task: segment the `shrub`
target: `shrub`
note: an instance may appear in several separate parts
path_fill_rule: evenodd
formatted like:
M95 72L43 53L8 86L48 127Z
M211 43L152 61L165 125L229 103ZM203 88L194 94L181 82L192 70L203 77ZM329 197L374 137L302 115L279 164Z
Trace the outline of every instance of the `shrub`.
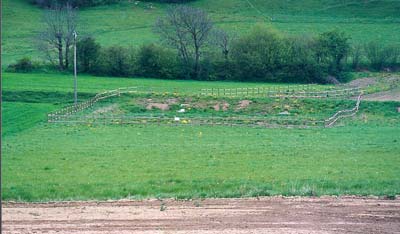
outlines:
M286 49L281 36L277 32L262 26L256 26L250 33L240 38L233 43L232 52L232 56L236 69L236 75L234 79L244 81L265 81L270 82L275 81L279 81L275 75L280 68L284 59Z
M324 76L325 78L326 74L324 74L323 68L319 65L313 52L314 39L311 39L299 37L300 38L292 38L287 41L288 45L288 50L285 63L282 70L280 75L283 82L300 83L325 83Z
M235 80L235 65L232 60L223 58L219 56L216 56L212 57L206 57L202 63L203 70L202 73L202 80L208 80L212 81L223 80Z
M87 7L91 6L104 5L113 4L121 1L119 0L30 0L31 3L37 5L41 7L50 7L54 5L55 4L64 5L69 4L74 7Z
M149 44L147 45L143 45L139 50L137 56L137 60L138 74L142 76L149 77L171 79L176 79L179 75L179 65L176 54L169 50L154 44Z
M27 57L26 57L19 59L15 64L11 64L7 67L6 71L11 72L19 72L24 73L33 71L33 70L36 66L32 63L31 59Z
M78 41L77 46L77 63L79 71L84 72L89 72L94 68L96 61L99 57L100 51L101 48L99 44L95 42L95 39L91 37L88 37Z
M152 2L167 3L185 3L193 1L196 1L194 0L143 0L145 1Z
M365 55L371 67L376 70L382 70L385 68L394 68L398 66L398 62L400 59L400 48L395 46L385 46L377 42L370 42L364 45Z
M119 46L113 46L105 49L102 49L97 60L95 65L93 67L92 73L99 75L103 75L125 77L134 75L136 70L134 64L136 64L136 55L134 49L129 49Z
M332 31L323 33L317 38L314 46L316 59L320 66L324 69L327 74L335 76L341 79L343 78L342 73L344 69L343 61L347 56L350 50L349 38L343 33L336 31Z
M362 46L358 45L353 45L351 48L350 55L352 63L351 64L351 68L357 70L359 70L361 65L361 63L363 56L363 50Z

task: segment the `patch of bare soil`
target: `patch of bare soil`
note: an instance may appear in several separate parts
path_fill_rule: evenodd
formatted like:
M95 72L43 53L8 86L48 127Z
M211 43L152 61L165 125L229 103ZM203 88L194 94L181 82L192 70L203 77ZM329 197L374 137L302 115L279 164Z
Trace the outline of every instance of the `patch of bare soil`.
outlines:
M169 110L169 106L168 104L160 103L148 103L146 107L147 110L152 110L154 108L159 109L164 111Z
M363 96L363 100L376 101L400 101L400 89L394 89L392 90L380 92L375 93L366 95Z
M104 114L110 112L111 112L116 109L117 109L118 105L116 104L112 104L112 105L101 108L94 111L93 114Z
M240 100L238 104L236 110L246 109L252 102L253 101L247 100Z
M220 103L218 103L213 106L213 109L216 111L221 111L219 110L226 111L228 110L230 105L228 104L230 103L224 102Z
M170 98L166 100L166 103L170 105L176 104L179 103L179 99L177 98Z
M361 79L357 79L352 81L347 84L348 86L353 87L358 87L362 88L367 87L370 85L373 85L377 83L376 79L374 78L359 78Z
M400 200L386 200L374 198L342 197L301 198L297 197L286 198L282 197L264 197L266 198L236 199L211 199L191 201L159 200L102 202L67 202L42 204L38 203L5 203L2 210L3 226L3 233L8 234L41 233L103 234L131 234L170 233L211 234L224 233L229 234L256 233L400 233Z

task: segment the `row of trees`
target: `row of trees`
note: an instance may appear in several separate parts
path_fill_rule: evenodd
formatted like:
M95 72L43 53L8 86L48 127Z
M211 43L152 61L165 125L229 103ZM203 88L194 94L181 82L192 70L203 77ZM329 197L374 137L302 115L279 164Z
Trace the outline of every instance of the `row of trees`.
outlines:
M227 80L273 82L316 82L320 83L344 81L346 77L345 72L350 62L352 69L361 69L367 65L378 70L389 67L396 68L400 62L400 51L393 47L384 47L376 43L370 43L363 46L351 46L346 35L337 31L326 32L314 37L288 37L273 29L262 25L256 25L248 34L241 36L236 36L215 27L211 19L204 11L186 6L179 5L168 9L165 16L158 19L153 30L160 35L162 45L152 44L143 45L138 48L126 48L118 46L103 48L91 37L86 37L78 42L78 67L80 71L97 75L120 76L135 76L156 77L170 79ZM77 15L75 9L69 5L65 7L49 9L46 14L45 21L46 28L41 34L42 50L47 52L50 61L58 60L59 70L69 69L70 50L72 39L72 32L76 29ZM57 55L57 59L52 58L53 53Z
M86 7L102 5L107 5L117 3L121 1L122 0L30 0L31 3L37 5L41 7L50 8L54 6L55 5L66 5L68 4L74 7ZM195 0L144 0L142 1L148 2L171 3L184 3L189 2Z
M58 5L62 6L69 5L73 7L85 7L101 5L106 5L116 3L121 1L119 0L30 0L31 3L40 6L40 7L51 8Z

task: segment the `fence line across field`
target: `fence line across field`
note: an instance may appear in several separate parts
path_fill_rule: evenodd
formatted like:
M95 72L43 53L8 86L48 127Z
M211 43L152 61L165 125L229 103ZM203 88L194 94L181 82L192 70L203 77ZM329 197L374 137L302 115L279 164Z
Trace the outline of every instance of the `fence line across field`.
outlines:
M331 127L340 119L351 117L355 116L357 113L358 112L362 97L362 94L360 94L357 99L357 101L355 107L351 109L341 110L337 112L332 116L326 120L325 121L325 126L327 127Z
M154 117L117 117L96 117L72 116L75 114L86 109L90 108L99 101L124 94L134 93L141 94L157 93L153 88L126 87L107 91L97 94L92 98L77 105L72 105L48 114L48 122L68 123L85 123L102 120L106 122L107 118L113 118L115 122L132 123L140 121L146 121ZM302 89L289 91L284 87L266 88L252 88L216 89L201 89L200 96L208 95L217 96L237 97L241 95L254 96L276 97L281 98L285 97L290 98L326 98L351 97L355 95L359 95L356 107L357 111L361 97L360 93L362 92L360 88L354 88L306 92ZM193 125L197 122L201 124L206 124L211 119L215 126L218 119L222 124L233 125L232 121L251 122L261 124L273 123L277 122L283 125L289 125L289 123L302 123L306 125L324 125L328 127L332 126L338 120L345 117L342 113L354 113L353 109L340 111L330 118L326 120L316 121L317 120L286 119L282 117L274 119L272 118L246 118L224 117L199 117L193 117L190 119ZM163 122L165 117L155 117L159 123ZM305 88L312 89L309 86L303 86ZM170 93L176 93L176 89L175 91Z
M266 126L296 126L303 127L310 126L315 127L320 126L320 127L324 126L325 121L318 120L302 119L290 118L292 119L284 118L252 118L230 117L199 117L183 118L178 121L171 117L156 116L152 117L135 117L113 116L78 116L64 119L56 120L55 123L76 124L141 124L176 125L209 125L216 126L220 125L229 126L257 126L261 127Z
M202 96L230 97L276 97L299 98L346 98L354 96L360 94L361 90L360 88L353 88L330 90L317 90L309 91L305 90L287 89L281 88L283 89L266 88L263 87L259 88L241 88L225 89L217 88L201 89L200 94Z

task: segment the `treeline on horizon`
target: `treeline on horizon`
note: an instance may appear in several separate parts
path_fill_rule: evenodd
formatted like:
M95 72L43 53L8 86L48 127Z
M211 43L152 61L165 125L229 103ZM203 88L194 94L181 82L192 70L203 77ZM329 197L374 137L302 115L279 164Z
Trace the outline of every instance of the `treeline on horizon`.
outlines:
M227 80L234 81L309 83L332 83L345 82L348 78L348 72L364 70L381 71L394 71L400 69L400 46L385 46L377 42L371 42L360 45L352 45L348 36L342 32L336 30L330 31L313 36L288 36L265 24L257 24L248 33L238 36L232 33L216 28L212 21L204 11L186 6L179 5L169 9L165 16L159 18L155 24L154 30L160 37L160 43L144 44L136 48L119 46L102 47L93 37L82 37L77 43L77 66L79 72L101 76L130 77L143 77L167 79L177 79L219 81ZM55 58L38 63L33 62L28 58L23 58L6 69L11 72L29 72L44 66L57 67L61 70L72 70L71 62L73 54L67 50L72 46L71 33L66 38L69 44L65 48L65 57L61 52L58 66ZM70 16L69 21L73 20L75 14L65 14ZM59 48L63 49L62 44Z
M121 2L121 0L29 0L31 4L34 4L45 8L53 6L56 4L60 5L64 5L69 4L74 7L87 7L103 5L109 5ZM167 3L184 3L189 2L195 0L151 0L151 2ZM146 2L150 2L149 0L140 0Z

